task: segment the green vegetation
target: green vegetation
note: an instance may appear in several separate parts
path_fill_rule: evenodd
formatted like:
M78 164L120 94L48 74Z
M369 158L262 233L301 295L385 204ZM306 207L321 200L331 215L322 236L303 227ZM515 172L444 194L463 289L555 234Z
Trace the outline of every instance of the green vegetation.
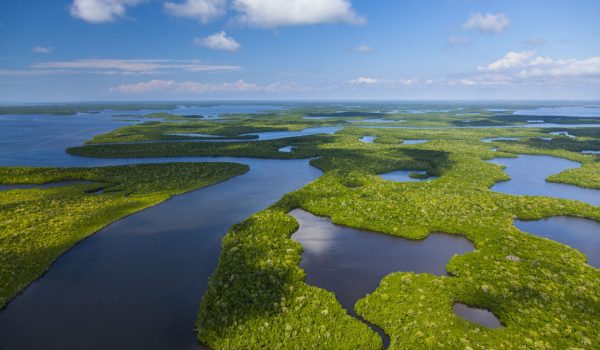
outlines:
M220 260L201 303L196 326L199 340L215 349L293 349L297 348L380 349L382 341L365 323L348 315L331 293L305 284L305 273L298 267L303 247L289 238L298 225L287 213L297 206L318 215L330 217L334 223L419 240L436 231L464 235L475 244L475 252L453 257L447 265L448 277L398 272L384 278L377 289L354 305L358 315L383 329L391 338L390 349L598 349L600 336L600 272L586 263L584 255L573 248L519 231L513 224L514 219L532 220L552 216L565 215L590 218L600 222L600 208L576 201L544 197L507 195L489 190L494 183L508 179L501 167L485 161L497 157L514 157L518 154L542 154L568 158L582 163L582 167L553 176L549 180L600 189L599 157L579 153L583 149L597 149L600 138L599 129L568 129L577 139L554 135L552 141L542 141L552 130L535 128L395 129L366 128L354 124L333 135L321 135L265 141L220 143L196 142L164 142L129 144L109 144L117 142L164 140L165 133L200 133L218 136L235 137L248 132L301 129L309 126L330 125L372 116L360 111L350 115L331 114L331 119L314 121L301 118L305 111L297 110L293 113L238 117L227 123L193 121L182 123L152 123L123 128L95 138L90 144L68 150L73 154L97 157L223 156L275 158L315 158L310 162L325 172L323 176L298 191L288 194L273 206L232 227L223 241ZM523 124L526 120L515 117L506 120L480 107L458 111L427 113L393 113L383 117L406 120L402 125L431 126L451 126L459 122L487 125ZM499 317L505 328L490 330L456 317L451 308L455 302L486 308ZM418 169L440 178L426 182L396 183L381 179L377 174L402 169ZM482 138L516 137L520 140L483 143ZM403 140L428 139L427 144L403 145ZM373 144L358 142L363 135L377 136ZM277 150L285 146L295 147L292 153L282 153ZM101 181L97 178L78 176L73 178ZM314 114L335 112L325 109Z
M0 191L0 308L30 283L41 276L55 259L79 241L114 221L164 201L175 195L201 188L243 173L249 170L247 166L230 163L170 163L94 168L24 168L0 167L0 184L16 184L25 183L38 184L68 180L86 180L92 182L55 188ZM105 188L101 194L93 193Z

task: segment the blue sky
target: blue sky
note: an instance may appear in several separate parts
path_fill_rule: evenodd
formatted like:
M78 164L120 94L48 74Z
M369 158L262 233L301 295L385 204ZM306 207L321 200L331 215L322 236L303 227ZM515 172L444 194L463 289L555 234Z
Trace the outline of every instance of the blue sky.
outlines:
M3 0L0 4L0 102L32 102L116 100L305 99L600 99L600 0L546 1L426 0L54 0Z

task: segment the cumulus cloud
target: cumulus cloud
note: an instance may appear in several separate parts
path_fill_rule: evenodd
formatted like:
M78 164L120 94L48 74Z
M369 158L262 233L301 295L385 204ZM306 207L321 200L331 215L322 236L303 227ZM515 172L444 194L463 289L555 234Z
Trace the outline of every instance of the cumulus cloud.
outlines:
M494 71L508 69L521 66L530 61L530 60L534 55L534 53L529 51L523 52L518 52L510 51L503 57L490 64L485 67L479 67L478 70L487 70Z
M356 53L369 53L373 51L373 49L371 46L365 45L360 45L352 48L351 51L355 52Z
M240 68L239 66L220 65L208 64L195 60L174 60L152 59L134 59L130 60L118 59L79 59L81 60L63 61L58 61L44 62L35 64L30 68L37 69L43 69L72 70L101 73L110 73L139 74L156 73L178 71L200 72L207 71L221 71L236 70Z
M223 92L248 92L262 90L259 86L253 83L248 83L241 79L232 83L221 83L213 84L188 81L179 82L174 80L153 80L131 84L123 84L109 89L113 92L117 92L121 93L134 94L144 93L154 91L166 91L183 92L200 93Z
M237 41L230 36L227 35L225 31L222 31L209 36L202 38L194 38L194 44L204 46L210 49L215 50L233 51L237 51L241 46Z
M510 21L506 14L502 13L495 13L497 14L489 13L472 13L466 22L461 26L467 30L473 30L477 31L481 33L490 34L497 34L502 32L510 25Z
M43 54L47 54L51 53L54 49L52 47L36 46L34 48L33 46L32 52L37 53Z
M96 23L109 22L121 17L125 16L127 7L135 6L144 1L145 0L74 0L70 6L70 14L74 17L84 20L91 23Z
M186 1L175 3L177 2L166 2L164 5L165 10L169 13L174 16L192 18L199 20L200 22L207 23L225 14L226 10L226 0L184 0Z
M368 77L361 77L348 81L348 84L354 87L367 86L383 86L391 88L405 86L409 86L418 84L420 82L418 78L409 78L387 79L380 79Z
M357 14L353 8L350 0L238 0L233 0L232 7L241 14L236 18L240 22L255 26L273 28L273 27L303 25L342 22L357 25L363 24L366 22L365 18Z

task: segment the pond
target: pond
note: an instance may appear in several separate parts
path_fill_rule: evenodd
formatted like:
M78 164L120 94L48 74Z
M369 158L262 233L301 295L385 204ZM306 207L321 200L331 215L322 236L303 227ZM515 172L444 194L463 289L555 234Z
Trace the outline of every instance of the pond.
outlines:
M358 300L374 290L384 276L399 271L421 273L425 272L440 275L446 275L445 267L452 255L468 253L474 249L472 243L463 236L438 233L433 233L423 240L411 240L395 236L367 231L333 224L329 218L319 217L300 209L296 209L289 212L300 224L299 229L292 235L292 239L301 243L304 249L300 266L306 271L308 283L334 292L342 305L352 314L354 305Z
M402 144L409 145L423 144L424 143L429 142L429 140L425 139L415 139L413 140L404 140Z
M378 175L385 180L397 182L418 182L429 181L433 180L437 178L437 176L429 176L427 171L421 170L400 170L396 171L386 173Z
M510 194L523 195L532 195L553 197L577 200L596 206L600 206L600 190L579 187L566 184L547 182L546 178L551 175L557 174L567 169L577 168L581 165L576 162L560 158L548 156L521 155L516 158L495 158L490 162L505 166L504 170L511 178L511 180L497 183L491 188L494 191Z
M231 138L225 139L203 140L201 141L208 142L249 142L269 140L313 135L324 134L333 134L344 128L340 126L326 126L324 127L318 127L308 128L298 131L276 131L262 132L242 134L239 136L257 136L257 138L249 139L239 139Z
M374 141L377 137L375 136L364 136L358 140L361 142L366 143L373 143Z
M562 243L578 250L584 254L587 258L588 264L600 269L600 222L589 219L573 217L561 216L540 219L535 221L525 221L517 220L513 223L520 230L538 236L547 238Z
M486 143L490 143L494 141L515 141L520 139L521 138L513 137L495 137L493 138L485 138L481 140L482 142Z
M600 150L584 150L580 153L585 154L600 155Z
M500 322L496 316L491 312L487 310L471 307L462 303L455 303L453 306L453 310L456 315L463 318L467 320L489 328L501 328L502 326Z
M354 306L357 301L376 289L381 279L391 273L400 271L441 275L446 275L445 266L453 255L473 251L474 245L463 236L440 233L432 233L424 240L411 240L386 234L372 232L333 224L329 218L319 217L300 209L294 209L289 214L299 222L299 229L292 235L292 239L300 243L304 247L300 266L306 273L306 283L334 292L339 302L355 318ZM381 330L374 328L381 335Z
M293 149L297 147L293 146L284 146L286 147L279 148L278 151L284 153L289 153L293 152Z

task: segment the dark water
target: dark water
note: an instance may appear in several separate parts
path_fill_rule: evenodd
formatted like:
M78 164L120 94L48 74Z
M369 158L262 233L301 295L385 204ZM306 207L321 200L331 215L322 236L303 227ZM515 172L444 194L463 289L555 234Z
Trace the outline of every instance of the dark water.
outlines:
M320 287L333 292L342 305L350 314L354 315L354 303L376 289L381 279L391 273L400 271L441 275L446 275L445 267L452 255L468 253L474 249L472 243L462 236L437 233L433 233L423 240L410 240L390 235L366 231L332 224L328 218L320 217L299 209L289 212L300 224L298 231L293 234L292 238L302 244L304 249L300 266L306 271L308 284Z
M586 255L589 265L600 268L600 222L589 219L561 216L546 218L535 221L524 221L516 220L514 224L519 230L542 237L557 241L574 248Z
M30 286L0 313L0 349L192 349L197 348L193 327L200 299L207 286L208 279L216 265L220 249L220 240L231 225L266 207L286 193L299 188L320 175L320 171L308 165L308 160L261 160L241 159L237 161L250 165L250 172L226 182L177 197L112 224L79 244L60 257L45 276Z
M504 170L511 178L511 180L497 183L492 187L493 191L501 192L511 194L545 196L577 200L596 206L600 206L600 190L584 188L565 184L546 182L545 180L548 176L559 173L567 169L580 167L579 163L565 159L548 156L521 155L517 158L496 158L490 162L506 166Z
M471 307L461 303L457 303L453 305L453 310L455 314L465 319L483 326L490 328L498 328L502 327L502 325L494 314L487 310Z
M424 175L428 172L421 170L399 170L391 172L388 173L380 174L380 177L384 179L389 181L400 182L420 182L433 180L437 178L436 176L432 176L425 178L414 178L409 175L413 173Z

